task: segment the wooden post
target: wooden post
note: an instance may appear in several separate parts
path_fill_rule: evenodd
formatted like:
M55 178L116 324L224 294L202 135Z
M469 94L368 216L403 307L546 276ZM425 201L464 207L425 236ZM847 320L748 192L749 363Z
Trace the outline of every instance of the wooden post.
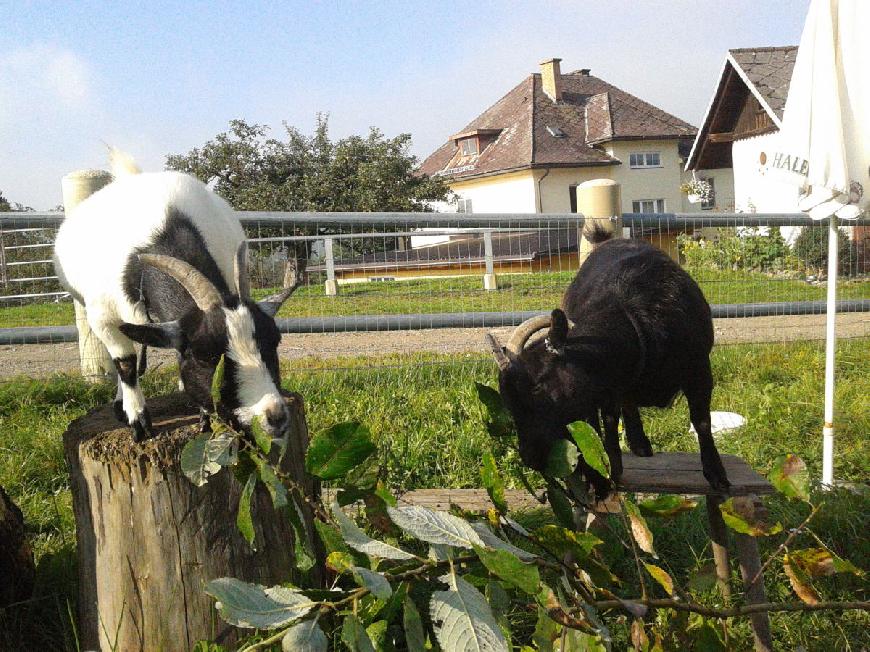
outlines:
M325 258L325 262L327 277L325 284L325 294L328 296L336 296L338 292L337 282L335 278L333 244L333 238L328 237L324 239Z
M585 217L582 231L578 236L578 250L581 264L592 250L592 245L583 235L590 232L595 225L612 233L617 237L622 237L621 218L621 185L612 179L594 179L576 186L577 212Z
M728 533L720 509L723 499L717 495L707 495L706 500L706 506L710 528L711 544L715 565L718 586L726 604L730 602L730 569L728 551Z
M484 254L485 262L484 289L488 291L498 289L497 278L494 271L494 261L492 235L491 229L484 231Z
M93 333L88 325L85 307L74 299L74 304L81 372L84 377L93 382L116 378L116 372L111 357L103 344ZM65 213L68 215L85 199L112 181L112 176L109 172L102 170L79 170L65 175L62 179L63 200Z
M110 406L98 409L73 422L64 436L65 456L70 469L76 528L79 581L79 629L82 649L138 651L189 651L199 639L215 640L229 646L238 638L234 629L221 620L204 588L210 580L226 576L270 586L285 581L300 582L300 574L294 567L294 537L286 514L276 511L265 488L259 484L252 500L256 550L251 548L236 528L236 518L241 486L229 469L223 469L198 488L181 471L179 457L183 446L198 433L199 414L180 393L149 400L157 436L140 444L132 441L128 428L118 426ZM309 498L319 496L319 484L304 472L304 455L307 444L307 427L301 398L288 397L292 425L281 467ZM313 526L313 512L308 503L303 503L304 518L318 562L322 560ZM313 584L320 586L322 565L317 563L310 573Z
M760 557L756 538L745 534L735 533L735 541L741 573L744 584L745 602L749 604L755 604L767 602L763 576L759 573L761 566ZM762 612L750 616L754 642L755 652L772 652L773 646L768 613ZM751 583L755 577L759 577L755 582ZM754 501L759 499L753 496Z

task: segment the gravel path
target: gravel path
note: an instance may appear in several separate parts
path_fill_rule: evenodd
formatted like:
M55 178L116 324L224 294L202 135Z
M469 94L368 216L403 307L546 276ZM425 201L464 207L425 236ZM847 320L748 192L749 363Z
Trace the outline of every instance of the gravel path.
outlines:
M443 329L416 331L364 332L284 335L278 352L282 359L297 359L309 356L324 358L365 355L377 356L389 354L425 352L451 353L481 352L486 351L483 338L488 329ZM806 316L766 317L714 320L716 343L778 342L824 338L825 315ZM39 377L62 371L76 371L78 367L78 351L76 342L57 344L0 346L0 379L18 376ZM837 337L870 337L870 313L848 313L837 316ZM176 360L172 353L150 349L149 354L149 367L156 363L173 364ZM503 341L510 332L510 327L491 330Z

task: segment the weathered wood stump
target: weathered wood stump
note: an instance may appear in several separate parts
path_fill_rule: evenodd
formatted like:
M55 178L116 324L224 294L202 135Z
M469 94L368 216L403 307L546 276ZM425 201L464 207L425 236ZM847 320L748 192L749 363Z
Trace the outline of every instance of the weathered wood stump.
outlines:
M127 427L120 427L109 406L92 411L72 423L64 436L65 455L70 469L77 532L79 576L79 629L83 649L189 651L198 639L231 642L238 634L221 620L204 588L211 579L227 576L266 585L299 580L294 564L294 537L286 516L275 511L267 491L260 484L252 501L256 534L254 551L236 529L236 513L242 488L229 469L222 469L203 487L195 487L181 471L179 460L183 445L198 433L198 414L180 393L149 400L157 436L140 444L134 443ZM319 493L319 484L304 472L304 454L307 444L307 428L301 398L288 398L294 421L282 467L311 497ZM305 515L315 551L312 511L305 505Z
M12 501L4 489L0 486L0 579L0 609L13 603L29 599L32 593L35 573L33 554L26 537L22 512Z

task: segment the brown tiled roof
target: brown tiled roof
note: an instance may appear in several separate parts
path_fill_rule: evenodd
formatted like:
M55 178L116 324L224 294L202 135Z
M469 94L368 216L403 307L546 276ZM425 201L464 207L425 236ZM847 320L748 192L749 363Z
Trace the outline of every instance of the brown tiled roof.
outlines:
M336 261L335 271L344 271L372 269L395 269L437 267L448 265L458 266L484 263L484 237L479 234L469 234L452 238L447 242L401 251L396 250L379 252ZM530 261L551 255L576 251L578 229L573 225L562 228L517 232L493 233L492 238L493 257L495 262L507 262ZM308 271L322 271L325 266L308 266Z
M782 118L798 48L797 46L732 49L729 53L771 110L775 112L778 118Z
M458 133L487 129L500 129L498 136L476 156L463 156L453 139L448 141L426 159L419 170L426 174L441 174L455 178L464 178L533 167L569 167L619 164L621 162L594 146L609 140L636 139L691 138L696 130L693 126L638 98L596 77L579 71L562 75L562 101L554 102L543 92L540 74L532 74ZM561 130L562 136L554 136L548 128Z
M747 97L754 94L771 118L775 130L781 122L797 52L797 46L769 47L734 49L729 51L714 95L692 148L686 168L697 169L731 167L731 142L713 142L708 140L708 133L727 133L733 130Z

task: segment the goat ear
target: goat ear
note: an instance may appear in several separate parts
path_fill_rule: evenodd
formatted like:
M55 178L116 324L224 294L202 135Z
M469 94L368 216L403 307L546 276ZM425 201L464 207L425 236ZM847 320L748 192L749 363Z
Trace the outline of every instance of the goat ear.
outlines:
M184 338L178 321L173 321L164 323L138 324L124 323L119 326L119 330L130 339L141 344L159 348L167 348L180 349Z
M560 351L566 345L568 338L569 323L567 317L563 311L557 308L552 311L551 316L551 323L548 337L551 347Z

